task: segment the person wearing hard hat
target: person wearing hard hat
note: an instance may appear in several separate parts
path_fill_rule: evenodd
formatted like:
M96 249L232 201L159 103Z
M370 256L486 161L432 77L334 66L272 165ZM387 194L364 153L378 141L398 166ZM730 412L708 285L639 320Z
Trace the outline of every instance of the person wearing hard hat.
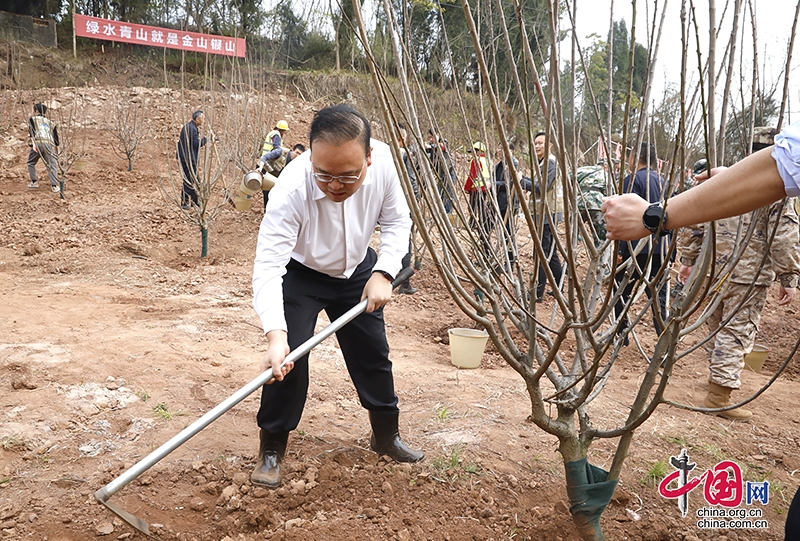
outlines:
M262 155L259 161L260 167L262 174L266 172L271 174L277 177L286 165L287 161L288 149L284 149L282 145L284 135L289 131L288 121L284 120L279 120L273 129L267 135L262 146L261 153ZM269 192L265 190L263 192L265 210L268 200Z
M494 225L494 215L490 199L489 184L491 180L491 174L486 154L486 148L483 142L474 142L473 147L473 156L464 189L468 193L471 212L470 221L470 227L477 231L483 245L484 252L488 257L491 253L491 246L489 237Z

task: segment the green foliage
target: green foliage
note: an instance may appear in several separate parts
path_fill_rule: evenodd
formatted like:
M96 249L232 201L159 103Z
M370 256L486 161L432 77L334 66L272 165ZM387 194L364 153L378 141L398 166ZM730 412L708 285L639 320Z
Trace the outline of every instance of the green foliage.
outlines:
M433 477L441 481L446 481L452 483L465 480L469 475L480 474L480 467L475 463L466 461L463 453L465 449L459 445L450 450L449 454L434 458L430 466Z
M167 420L171 420L176 414L173 413L171 409L166 403L160 402L152 409L156 414L163 419Z
M437 404L434 409L439 422L444 422L451 417L451 412L448 405Z
M645 477L641 482L642 486L652 486L653 488L657 487L658 483L666 476L670 469L668 462L664 460L657 460L648 471Z
M630 75L630 35L624 21L613 22L612 41L612 60L610 73L608 56L609 46L608 39L595 35L593 41L585 50L587 68L585 77L581 76L577 81L574 92L567 94L562 88L562 94L566 96L574 95L579 118L583 118L581 145L584 149L596 142L602 128L607 129L610 104L612 136L617 137L621 135L629 84L632 90L630 116L636 119L642 106L643 94L647 82L645 78L648 58L646 47L638 43L634 44L634 64L631 79ZM579 66L575 71L583 73ZM609 80L611 82L609 95Z

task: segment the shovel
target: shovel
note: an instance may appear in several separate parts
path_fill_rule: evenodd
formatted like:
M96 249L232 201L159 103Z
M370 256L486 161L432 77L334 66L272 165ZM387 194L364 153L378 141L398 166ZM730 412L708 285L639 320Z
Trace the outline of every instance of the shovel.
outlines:
M140 532L150 537L155 537L150 533L148 523L107 500L112 496L170 453L273 378L273 369L269 368L236 392L123 473L105 486L94 493L95 499L127 523ZM335 332L366 310L369 301L365 299L287 355L281 366L294 362ZM413 270L409 267L402 270L392 283L392 289L396 288L413 274Z

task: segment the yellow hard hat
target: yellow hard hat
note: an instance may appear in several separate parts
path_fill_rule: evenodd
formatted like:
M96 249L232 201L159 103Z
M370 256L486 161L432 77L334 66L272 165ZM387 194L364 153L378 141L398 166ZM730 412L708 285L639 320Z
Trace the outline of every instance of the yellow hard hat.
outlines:
M481 142L475 142L473 145L473 149L474 149L481 152L485 152L487 150L486 149L485 145Z
M287 121L283 120L277 121L276 128L280 130L287 131L289 130L289 127Z

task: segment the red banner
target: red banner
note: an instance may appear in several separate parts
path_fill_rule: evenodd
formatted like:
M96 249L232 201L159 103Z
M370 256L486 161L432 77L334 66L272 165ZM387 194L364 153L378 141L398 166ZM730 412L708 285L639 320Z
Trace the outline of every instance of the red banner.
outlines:
M246 43L244 38L236 38L141 25L75 14L75 31L77 36L143 45L162 47L181 50L230 56L245 58Z

